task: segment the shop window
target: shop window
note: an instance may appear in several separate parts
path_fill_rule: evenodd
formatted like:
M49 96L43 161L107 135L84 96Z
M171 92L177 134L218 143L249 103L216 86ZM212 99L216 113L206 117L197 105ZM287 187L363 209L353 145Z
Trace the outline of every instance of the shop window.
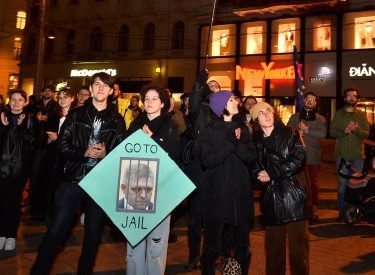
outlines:
M143 49L145 51L149 50L153 50L154 48L155 27L156 26L152 23L148 23L145 28L144 32Z
M355 18L355 47L356 49L365 48L374 48L375 46L375 16L370 16L368 17L361 17Z
M317 23L314 31L315 33L315 39L314 44L316 44L317 49L322 50L331 50L331 24L329 23Z
M17 17L16 28L20 29L24 29L25 28L26 18L26 13L22 11L18 11L17 13Z
M278 52L281 53L289 52L293 52L293 47L295 44L295 24L291 23L293 24L280 24L278 28Z
M66 54L72 54L74 53L75 45L75 38L76 34L75 30L71 29L69 31L67 35L66 46Z
M36 35L37 34L34 33L30 34L28 42L28 47L27 54L30 56L35 55L36 41Z
M18 36L16 39L15 37L14 48L14 59L19 60L21 55L21 51L22 45L21 40Z
M184 33L185 27L183 22L182 21L178 21L174 24L173 28L172 41L172 49L183 49L184 47Z
M90 43L89 50L92 52L100 52L102 51L103 35L102 29L100 27L96 26L92 31L90 37Z
M263 43L262 35L263 31L262 26L258 26L260 27L251 27L247 28L247 37L246 54L255 54L262 53L262 41Z
M273 21L272 26L272 47L271 49L272 53L288 53L293 52L293 46L297 46L297 50L299 46L300 30L300 18L290 18L288 19L281 19Z
M127 25L122 25L121 30L120 28L119 38L118 51L120 52L124 52L128 51L129 41L129 26Z
M229 29L224 29L220 30L214 31L212 33L212 41L211 45L212 49L212 56L215 56L228 55L228 51L229 37L228 39L229 33Z

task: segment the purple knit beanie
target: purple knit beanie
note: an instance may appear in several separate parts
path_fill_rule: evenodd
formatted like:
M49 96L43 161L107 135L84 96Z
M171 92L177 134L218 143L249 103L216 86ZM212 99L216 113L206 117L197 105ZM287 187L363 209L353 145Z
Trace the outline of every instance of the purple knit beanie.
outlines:
M220 117L230 97L233 96L233 93L227 90L221 90L221 91L214 93L210 98L210 107L215 114L219 117Z

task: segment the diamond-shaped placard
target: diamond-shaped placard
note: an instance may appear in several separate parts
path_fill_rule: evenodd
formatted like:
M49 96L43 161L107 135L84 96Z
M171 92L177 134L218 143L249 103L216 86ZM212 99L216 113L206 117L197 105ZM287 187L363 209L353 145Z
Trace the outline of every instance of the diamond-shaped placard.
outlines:
M79 184L96 202L106 213L117 227L120 229L132 246L136 245L148 234L184 199L195 189L194 185L162 148L141 130L139 130L130 136L119 145L90 171ZM154 187L152 198L152 209L148 210L144 210L124 209L124 202L120 208L120 201L125 196L121 188L121 184L124 178L124 172L128 166L136 163L146 164L151 168L155 174Z

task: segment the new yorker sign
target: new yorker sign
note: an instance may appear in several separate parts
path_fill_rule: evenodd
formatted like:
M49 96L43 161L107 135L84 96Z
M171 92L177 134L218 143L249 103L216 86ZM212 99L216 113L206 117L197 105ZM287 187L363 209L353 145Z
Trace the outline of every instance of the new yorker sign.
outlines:
M294 66L290 66L282 68L273 69L275 62L270 62L268 65L264 62L261 63L262 69L253 69L242 67L238 65L236 67L236 80L255 79L294 79L295 77L294 70Z

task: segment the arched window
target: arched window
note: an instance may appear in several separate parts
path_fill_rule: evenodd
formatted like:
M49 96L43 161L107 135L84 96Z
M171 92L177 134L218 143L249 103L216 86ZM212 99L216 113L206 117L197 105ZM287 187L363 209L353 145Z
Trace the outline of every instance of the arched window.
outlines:
M118 50L119 52L123 52L128 51L129 41L129 26L127 25L122 25L122 26L119 33L119 37Z
M67 35L66 46L66 54L72 54L74 53L75 43L75 38L76 32L74 31L76 30L70 29Z
M27 55L31 56L34 55L35 55L36 41L36 35L37 34L33 33L29 36L28 44Z
M96 26L92 31L90 37L90 43L89 50L93 52L100 52L102 51L103 35L102 29L100 27Z
M148 23L145 28L144 32L143 49L144 50L153 50L154 48L154 47L155 27L153 23Z
M182 21L178 21L174 24L173 28L172 41L172 49L183 49L184 47L184 31L185 27L183 22Z
M53 31L50 31L47 36L46 38L45 49L45 54L48 55L52 55L54 50L54 45L55 35Z

